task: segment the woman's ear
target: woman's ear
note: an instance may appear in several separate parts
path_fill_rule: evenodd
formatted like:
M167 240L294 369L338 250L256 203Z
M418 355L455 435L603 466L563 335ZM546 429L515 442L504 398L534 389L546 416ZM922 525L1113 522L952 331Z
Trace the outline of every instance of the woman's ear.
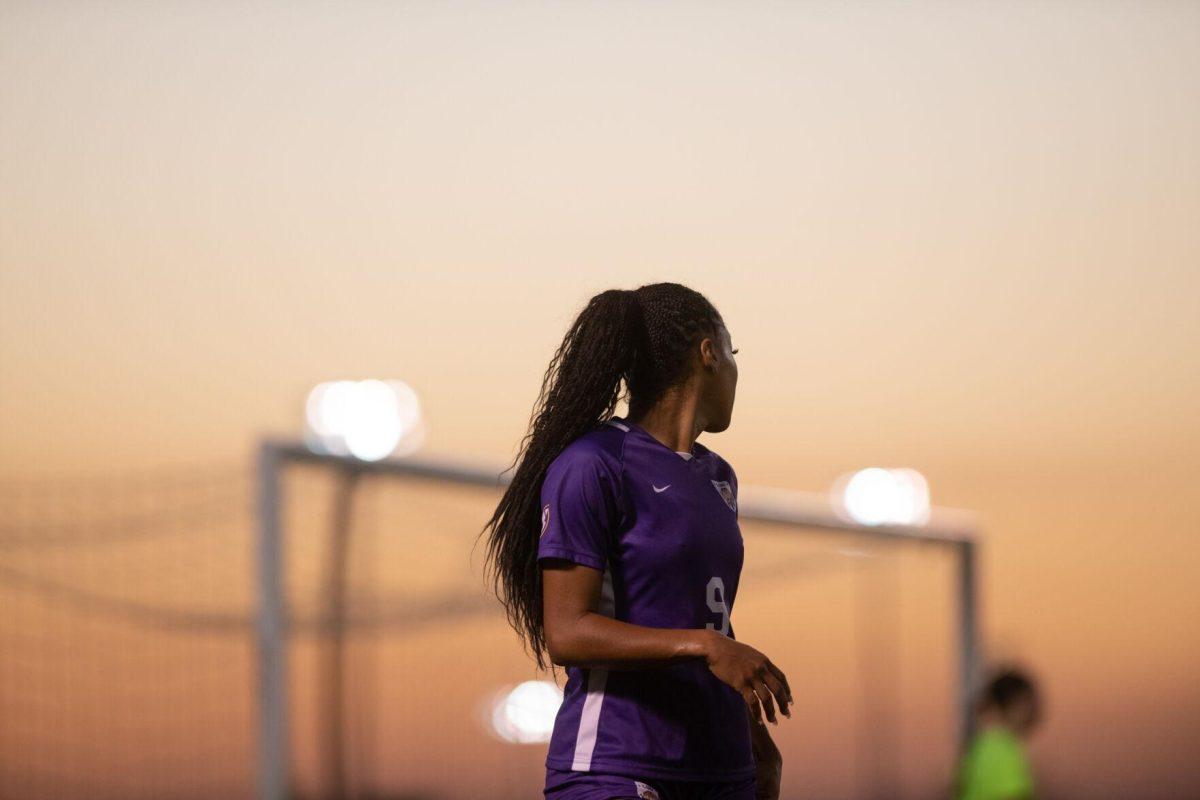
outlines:
M705 337L700 341L700 355L701 367L710 372L715 372L718 365L716 346L711 338Z

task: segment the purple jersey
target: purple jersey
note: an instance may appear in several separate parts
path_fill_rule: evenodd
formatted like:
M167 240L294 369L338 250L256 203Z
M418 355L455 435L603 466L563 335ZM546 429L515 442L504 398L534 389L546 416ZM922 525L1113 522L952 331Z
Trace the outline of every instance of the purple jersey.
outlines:
M570 560L603 572L599 612L629 623L660 628L715 629L733 638L730 618L743 562L743 543L737 516L737 478L729 464L697 441L691 453L673 451L636 424L617 416L573 441L550 463L541 490L542 515L538 557ZM556 718L545 765L562 770L603 770L628 775L687 780L736 780L754 773L746 704L738 692L715 677L701 659L695 659L663 667L631 670L568 668L563 703Z

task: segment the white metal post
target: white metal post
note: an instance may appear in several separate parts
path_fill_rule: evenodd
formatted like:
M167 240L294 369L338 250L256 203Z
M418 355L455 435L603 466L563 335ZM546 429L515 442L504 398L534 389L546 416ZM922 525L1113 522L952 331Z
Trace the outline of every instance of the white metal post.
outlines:
M287 780L289 764L287 710L286 610L283 579L283 557L281 515L282 485L280 472L283 461L281 450L273 442L262 442L258 455L258 530L257 553L258 597L257 619L259 716L258 793L260 800L286 800L288 792Z

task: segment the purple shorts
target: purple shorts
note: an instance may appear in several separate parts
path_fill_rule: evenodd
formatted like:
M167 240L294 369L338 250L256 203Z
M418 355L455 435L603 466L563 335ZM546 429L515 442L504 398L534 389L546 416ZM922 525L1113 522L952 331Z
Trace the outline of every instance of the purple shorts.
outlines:
M730 782L709 782L670 780L655 778L637 779L612 773L591 771L585 772L558 770L547 766L544 793L546 800L755 800L755 780L754 776Z

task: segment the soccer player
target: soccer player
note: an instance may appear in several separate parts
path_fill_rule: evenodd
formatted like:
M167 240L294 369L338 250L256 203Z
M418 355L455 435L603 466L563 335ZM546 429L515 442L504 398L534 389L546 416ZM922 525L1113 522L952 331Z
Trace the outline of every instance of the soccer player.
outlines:
M509 620L542 669L546 659L567 669L567 680L548 749L544 795L549 800L752 800L778 797L782 761L763 720L778 724L776 710L789 717L792 695L785 675L764 653L735 639L731 617L745 552L738 522L738 478L728 462L695 439L700 433L725 431L730 423L738 372L730 335L719 313L702 294L676 283L654 283L631 290L607 290L594 296L574 321L548 367L514 477L488 524L488 562ZM627 388L628 415L613 416L623 380Z
M978 715L980 729L973 739L960 765L957 797L961 800L1030 800L1034 793L1033 779L1022 741L1032 733L1040 718L1040 698L1033 681L1018 669L1002 669L994 676L985 689L979 702Z

